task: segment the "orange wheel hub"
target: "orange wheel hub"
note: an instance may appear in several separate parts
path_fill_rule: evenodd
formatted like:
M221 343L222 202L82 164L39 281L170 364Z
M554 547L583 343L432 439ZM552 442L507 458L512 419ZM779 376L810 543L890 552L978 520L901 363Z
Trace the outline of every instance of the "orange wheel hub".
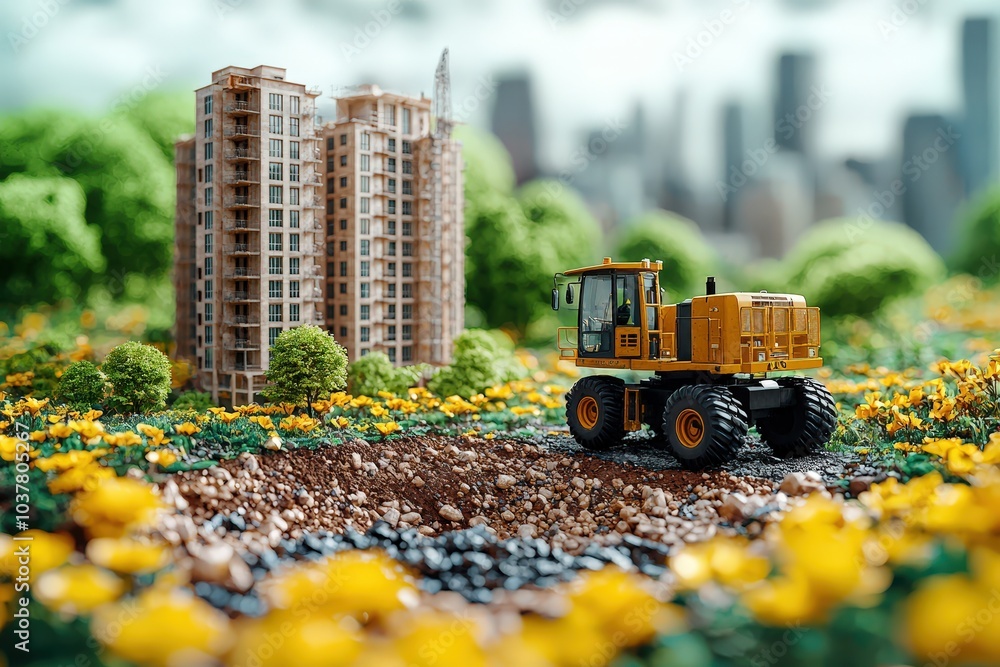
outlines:
M584 396L579 403L577 407L577 418L579 422L585 429L590 430L594 429L597 425L600 414L600 410L598 402L594 397L588 396Z
M703 438L705 428L704 421L700 414L694 409L689 408L683 410L676 419L675 424L675 432L679 442L686 448L695 448L700 444Z

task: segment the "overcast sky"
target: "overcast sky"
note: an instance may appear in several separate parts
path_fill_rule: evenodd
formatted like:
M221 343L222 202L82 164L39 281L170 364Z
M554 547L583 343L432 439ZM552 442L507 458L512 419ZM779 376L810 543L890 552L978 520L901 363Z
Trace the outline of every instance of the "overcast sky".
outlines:
M961 17L998 5L984 0L635 0L631 1L589 0L268 0L5 0L0 6L4 42L0 47L0 106L11 109L37 105L75 106L97 112L155 72L164 89L191 90L207 83L211 71L229 65L254 66L261 63L287 67L290 80L321 87L327 97L339 87L372 80L399 92L431 94L435 63L443 46L450 47L454 103L472 110L468 122L486 126L491 100L477 101L491 78L504 72L527 71L532 75L541 132L540 154L545 166L557 170L582 143L585 130L617 119L628 120L636 103L642 101L652 126L666 126L677 90L687 91L690 118L683 158L687 168L709 176L719 153L719 107L725 99L741 98L761 111L760 127L767 127L778 54L786 50L815 52L819 79L831 95L815 117L821 155L878 157L897 145L903 114L913 110L953 112L959 105L958 39ZM702 43L700 52L687 50L693 41Z

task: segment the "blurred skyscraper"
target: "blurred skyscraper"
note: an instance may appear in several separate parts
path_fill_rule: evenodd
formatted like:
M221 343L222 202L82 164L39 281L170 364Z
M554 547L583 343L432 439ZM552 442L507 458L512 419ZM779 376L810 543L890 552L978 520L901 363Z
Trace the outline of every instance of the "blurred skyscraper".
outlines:
M998 100L998 58L995 21L990 18L974 18L964 21L962 31L962 84L964 107L963 136L961 140L962 165L966 194L973 194L994 179L997 172L1000 135L998 128L1000 121L1000 104Z
M903 129L903 149L900 179L897 183L897 191L901 189L903 221L923 235L936 251L945 255L953 248L954 235L952 225L955 214L963 198L963 187L959 152L956 148L955 121L938 114L908 116ZM895 196L891 189L881 195L886 201Z
M775 103L774 126L774 138L780 148L810 155L814 149L812 116L816 109L817 104L810 99L814 90L815 58L809 54L784 53L780 56L778 64L778 79Z
M521 184L538 176L535 111L530 79L526 73L499 78L491 122L491 129L507 149L512 157L517 183Z
M746 129L746 110L742 103L733 101L726 104L723 109L723 157L724 161L722 178L723 182L727 182L733 169L739 170L745 155L746 147L745 133ZM736 210L739 191L727 196L723 204L722 223L723 231L730 232L736 230Z

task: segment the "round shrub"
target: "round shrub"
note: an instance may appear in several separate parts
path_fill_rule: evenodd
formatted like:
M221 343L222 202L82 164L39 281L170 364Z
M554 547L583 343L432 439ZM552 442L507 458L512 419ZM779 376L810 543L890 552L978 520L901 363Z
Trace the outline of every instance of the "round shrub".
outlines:
M987 191L969 206L963 217L960 228L961 236L958 249L953 257L952 264L955 269L974 275L985 281L993 283L1000 280L1000 186Z
M438 369L428 383L428 389L440 397L456 395L466 398L477 394L494 385L521 378L525 372L523 367L512 354L513 345L504 333L481 330L466 330L456 338L454 345L454 359L452 364Z
M262 392L270 402L310 405L323 395L344 389L347 382L348 357L345 349L326 330L314 325L305 325L281 332L270 349L270 362L266 377L270 385Z
M106 379L103 373L92 363L88 361L77 361L68 366L61 376L57 391L57 396L59 400L69 405L83 407L103 403L106 392Z
M210 394L206 392L188 391L179 395L172 405L172 409L177 410L190 410L198 412L204 412L214 405Z
M863 316L870 315L894 299L916 293L933 284L944 275L943 262L918 232L900 223L852 219L836 219L818 223L801 238L785 260L786 283L775 288L785 292L802 293L811 305L819 306L824 314L837 316L851 314Z
M376 396L379 391L387 391L400 396L406 396L409 388L417 386L425 369L425 365L415 365L396 368L384 352L372 352L350 364L348 368L348 389L355 395Z
M102 367L112 391L109 403L115 409L122 412L143 412L161 409L165 406L165 400L170 391L171 375L171 366L168 357L156 348L134 341L129 341L114 348L108 355Z
M695 223L678 215L664 211L654 211L640 215L627 223L617 239L613 257L617 261L639 261L644 258L663 261L663 269L660 275L660 284L672 298L681 299L704 293L705 278L713 274L716 263L714 251L709 246Z

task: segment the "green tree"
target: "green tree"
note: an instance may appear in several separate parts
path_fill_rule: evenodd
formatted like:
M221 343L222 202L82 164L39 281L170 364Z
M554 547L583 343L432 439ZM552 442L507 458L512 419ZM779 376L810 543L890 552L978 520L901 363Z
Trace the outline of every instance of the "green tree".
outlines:
M134 104L117 110L118 115L130 122L149 136L158 146L166 159L173 163L174 157L174 144L180 136L191 133L195 126L195 110L191 93L184 91L151 92Z
M896 298L916 293L932 285L944 275L944 263L918 232L900 223L893 222L851 219L834 219L815 224L796 244L785 259L785 282L767 289L803 294L811 305L819 306L826 315L869 315Z
M464 167L464 185L467 209L470 204L474 206L480 195L488 193L512 194L516 181L512 160L506 149L497 137L490 133L467 125L460 125L454 129L454 137L461 142Z
M118 411L133 413L146 412L162 409L165 405L165 400L170 391L171 375L171 366L168 357L156 348L134 341L129 341L115 347L107 356L102 367L112 390L109 404Z
M409 388L416 386L427 367L423 365L416 365L396 367L385 353L376 351L370 353L351 363L348 368L348 388L354 395L376 396L379 391L387 391L400 396L405 396Z
M960 239L957 250L951 259L951 264L953 268L979 277L985 281L993 283L1000 280L1000 187L995 187L985 191L960 214L960 223L959 227Z
M315 325L305 325L281 332L270 349L270 362L266 377L270 384L263 393L269 401L277 403L285 402L310 406L322 395L344 389L346 385L348 360L346 351L328 332Z
M106 379L103 373L91 362L83 360L72 363L68 366L60 378L57 393L57 398L64 403L76 407L87 407L103 403L106 393Z
M517 198L528 223L528 233L534 245L551 249L549 260L551 264L545 267L546 273L551 274L591 263L601 256L599 249L602 238L600 225L590 212L585 203L576 192L559 181L551 180L537 180L526 184L518 191Z
M472 329L465 331L455 339L453 363L437 370L428 383L428 389L440 397L456 395L467 398L479 393L494 385L521 378L526 371L512 354L513 346L503 333Z
M659 210L643 214L628 222L618 236L614 252L614 259L620 261L638 261L644 258L663 261L663 269L660 275L661 286L675 299L684 299L703 292L705 277L713 275L716 262L714 253L695 223L675 214Z
M210 394L206 392L188 391L179 395L170 408L176 410L189 410L197 412L204 412L214 405Z
M16 174L0 182L0 280L4 285L4 302L16 306L67 299L79 300L85 294L85 290L98 279L105 266L100 243L100 229L87 224L84 215L85 204L83 191L73 180L59 177L37 178Z

